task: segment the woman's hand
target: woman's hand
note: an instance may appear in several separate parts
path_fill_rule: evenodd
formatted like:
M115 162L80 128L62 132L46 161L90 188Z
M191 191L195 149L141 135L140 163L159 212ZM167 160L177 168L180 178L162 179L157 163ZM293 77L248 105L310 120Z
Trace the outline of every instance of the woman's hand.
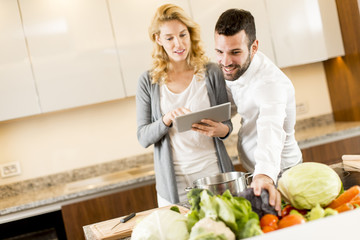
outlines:
M208 119L203 119L202 118L201 123L197 123L192 125L192 130L200 133L210 137L224 137L228 134L229 130L229 127L226 125L220 122L216 122Z
M189 109L182 107L179 108L175 109L165 114L162 119L165 125L169 127L171 125L175 118L176 117L192 112Z

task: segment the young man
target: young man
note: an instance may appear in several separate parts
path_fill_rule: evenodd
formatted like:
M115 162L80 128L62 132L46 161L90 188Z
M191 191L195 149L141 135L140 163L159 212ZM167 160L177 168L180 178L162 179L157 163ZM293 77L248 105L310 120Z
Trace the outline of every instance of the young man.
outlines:
M265 55L258 51L258 42L256 35L254 19L250 12L237 9L229 9L220 16L215 26L215 48L217 55L217 60L223 72L230 95L231 100L236 104L237 110L241 117L241 127L238 134L238 151L240 160L244 168L253 173L252 186L256 195L260 195L262 189L267 189L270 195L269 199L270 203L276 210L280 212L281 198L275 186L279 173L283 170L302 162L302 155L294 135L294 128L296 121L295 91L291 82L284 73L269 60Z

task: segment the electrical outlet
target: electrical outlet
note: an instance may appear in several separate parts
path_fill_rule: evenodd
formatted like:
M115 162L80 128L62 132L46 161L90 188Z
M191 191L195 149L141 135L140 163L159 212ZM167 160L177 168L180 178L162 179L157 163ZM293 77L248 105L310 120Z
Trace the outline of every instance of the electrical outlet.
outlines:
M309 107L307 102L298 102L300 103L296 103L296 114L299 115L307 113L309 111Z
M21 174L20 163L17 161L13 161L15 162L10 162L0 165L0 169L1 177L3 178L20 175Z

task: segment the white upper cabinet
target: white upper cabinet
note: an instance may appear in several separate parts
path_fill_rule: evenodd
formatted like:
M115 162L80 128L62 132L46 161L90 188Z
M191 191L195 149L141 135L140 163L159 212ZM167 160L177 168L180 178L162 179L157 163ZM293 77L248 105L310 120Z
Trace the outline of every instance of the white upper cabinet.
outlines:
M100 0L20 0L20 9L23 19L25 36L28 41L28 45L34 72L35 81L38 89L41 105L43 112L47 112L101 102L120 98L125 96L121 72L106 1Z
M156 0L147 1L141 0L109 0L109 5L113 27L114 29L116 42L119 52L122 72L127 96L131 96L135 95L138 81L140 75L151 67L151 61L152 43L148 34L148 30L152 18L157 8L161 5L167 3L173 3L183 8L186 12L190 14L190 10L187 1L181 0L174 1Z
M276 62L279 67L285 67L316 62L322 61L332 57L344 55L344 51L335 0L265 0L269 17L271 28L271 32L273 39L276 58Z
M344 55L344 51L336 7L335 0L182 0L50 0L0 0L0 121L107 101L135 95L139 76L151 67L152 43L148 35L148 27L157 8L164 3L173 3L182 7L201 27L201 34L207 55L216 62L214 47L214 28L219 15L229 8L241 8L249 11L254 15L259 43L259 49L263 52L280 67L285 67L322 61L332 57Z
M265 6L264 0L194 0L190 0L190 4L194 19L201 27L201 33L205 46L207 55L215 62L216 61L214 47L214 30L216 22L221 14L228 9L233 8L237 8L244 9L251 12L254 17L257 31L257 38L259 41L259 50L266 54L270 59L274 60L274 51L273 51L268 18Z
M0 121L27 116L40 113L40 109L37 95L27 51L20 17L18 9L17 1L7 0L2 0L0 3L0 82Z

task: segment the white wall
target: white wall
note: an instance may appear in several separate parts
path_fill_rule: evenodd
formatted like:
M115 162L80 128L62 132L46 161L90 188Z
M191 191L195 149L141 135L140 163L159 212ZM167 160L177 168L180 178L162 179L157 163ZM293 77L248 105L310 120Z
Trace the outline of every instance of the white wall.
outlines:
M282 69L284 72L292 81L296 91L295 95L297 104L303 103L306 109L302 113L298 112L297 116L297 120L309 118L316 116L332 113L332 109L328 90L327 85L325 73L322 62L315 63Z
M127 157L151 152L153 148L144 149L137 141L136 132L136 110L135 97L62 111L13 120L0 122L0 164L18 160L22 169L22 175L0 179L0 185L83 167L115 160ZM325 75L322 63L316 63L295 67L287 68L283 70L292 80L296 90L296 100L308 103L309 110L306 114L298 116L298 119L308 118L325 114L332 113ZM235 133L239 126L239 117L234 117L233 121Z
M19 161L22 169L22 174L15 177L0 179L0 184L4 184L55 173L123 158L152 151L152 147L145 149L138 143L136 135L136 110L134 97L110 102L58 112L51 113L4 122L0 122L0 164L6 163L10 161Z

